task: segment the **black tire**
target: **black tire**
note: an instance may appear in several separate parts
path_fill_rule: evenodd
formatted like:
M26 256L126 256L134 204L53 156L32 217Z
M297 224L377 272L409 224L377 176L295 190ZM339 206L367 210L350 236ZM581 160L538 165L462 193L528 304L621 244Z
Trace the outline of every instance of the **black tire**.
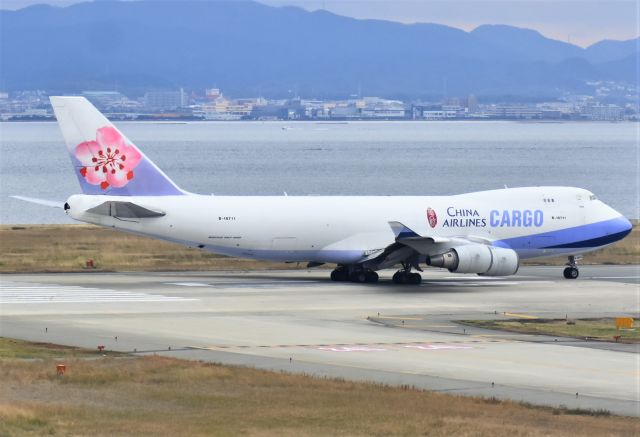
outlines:
M367 274L367 282L372 283L377 283L379 279L379 277L377 273L373 271L368 271Z
M413 273L407 276L409 276L409 283L414 285L418 285L421 283L422 279L421 275L417 273Z
M409 283L409 274L405 272L400 272L399 275L399 283L404 285L405 284Z
M568 267L564 269L563 274L564 278L569 279L577 279L579 275L579 271L577 268L573 267Z
M400 278L401 272L397 272L393 275L392 279L395 284L401 284Z
M331 273L331 279L332 281L341 282L347 281L349 279L347 271L345 269L337 268L338 269L334 269Z
M350 278L352 282L360 283L364 283L367 282L367 275L365 271L356 271L352 273Z

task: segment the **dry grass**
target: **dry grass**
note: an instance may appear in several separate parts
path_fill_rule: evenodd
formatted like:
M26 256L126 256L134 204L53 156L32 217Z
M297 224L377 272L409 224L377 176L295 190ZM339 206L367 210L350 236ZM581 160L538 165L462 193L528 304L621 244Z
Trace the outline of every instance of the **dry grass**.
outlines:
M281 269L299 268L297 264L274 263L232 258L209 253L195 248L191 248L146 237L133 235L106 228L88 225L36 225L16 226L2 225L0 229L0 272L55 272L102 271L160 271ZM86 262L90 259L94 260L95 269L86 269Z
M37 343L0 337L0 359L30 359L85 358L102 356L108 354L111 356L118 356L123 355L117 352L109 351L88 350L82 348L46 343Z
M595 340L614 341L614 336L620 336L619 341L623 342L634 343L640 342L640 328L636 327L629 329L616 329L614 318L600 318L598 319L579 319L575 320L551 319L507 320L474 320L460 321L464 324L490 329L501 330L531 334L539 334L563 337L582 338L588 337Z
M66 361L67 373L63 378L55 375L55 360L30 361L7 359L0 360L0 435L22 436L39 435L234 435L242 434L266 436L333 435L528 436L559 435L574 436L637 435L640 430L640 421L633 418L610 416L603 412L597 413L525 406L514 402L487 400L370 384L330 380L152 356L135 358L71 359Z
M304 264L292 264L265 262L233 258L213 254L197 249L116 231L111 229L88 225L35 225L19 226L1 225L0 230L0 272L69 272L86 271L86 261L93 258L97 271L172 271L278 269L304 268ZM640 264L640 230L637 223L631 235L617 244L585 256L582 264ZM531 264L562 265L567 261L565 257L530 261Z

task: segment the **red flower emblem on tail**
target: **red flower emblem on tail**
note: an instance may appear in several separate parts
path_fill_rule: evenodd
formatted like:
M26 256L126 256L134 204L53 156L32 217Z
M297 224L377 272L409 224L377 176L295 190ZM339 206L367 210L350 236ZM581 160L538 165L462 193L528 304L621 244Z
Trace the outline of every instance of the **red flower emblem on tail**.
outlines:
M427 210L427 218L430 226L433 228L437 225L437 215L435 211L431 208L429 207Z
M114 127L106 126L96 130L96 140L83 142L76 146L75 155L83 166L79 171L82 176L89 184L98 185L104 190L111 186L117 188L125 186L135 176L133 171L141 159L141 154L133 145L127 144L121 134Z

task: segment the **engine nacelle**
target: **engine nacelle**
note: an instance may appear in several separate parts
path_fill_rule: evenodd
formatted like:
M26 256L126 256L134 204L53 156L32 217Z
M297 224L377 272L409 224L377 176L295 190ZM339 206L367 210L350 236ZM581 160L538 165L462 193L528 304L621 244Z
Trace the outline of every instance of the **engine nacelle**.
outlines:
M475 273L480 275L493 276L507 276L515 274L518 270L519 266L519 258L516 252L512 249L500 248L478 244L471 244L457 247L456 247L442 254L427 257L427 264L431 266L447 268L450 272L457 273Z

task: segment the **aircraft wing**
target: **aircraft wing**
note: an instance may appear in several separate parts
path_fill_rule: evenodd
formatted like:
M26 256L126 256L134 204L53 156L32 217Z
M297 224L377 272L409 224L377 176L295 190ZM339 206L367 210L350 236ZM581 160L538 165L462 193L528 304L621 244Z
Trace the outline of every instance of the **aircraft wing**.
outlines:
M450 237L424 236L420 235L402 223L395 221L390 221L389 225L395 236L395 241L384 249L378 252L371 254L364 262L375 266L379 269L387 268L399 263L406 262L410 263L417 271L422 271L418 264L419 259L425 255L429 256L435 253L442 253L455 245L478 244L491 244L491 241L481 237L469 236Z
M391 221L389 224L396 238L396 243L413 248L417 252L421 254L427 254L430 248L435 244L450 243L453 239L445 237L425 236L421 236L400 222Z

